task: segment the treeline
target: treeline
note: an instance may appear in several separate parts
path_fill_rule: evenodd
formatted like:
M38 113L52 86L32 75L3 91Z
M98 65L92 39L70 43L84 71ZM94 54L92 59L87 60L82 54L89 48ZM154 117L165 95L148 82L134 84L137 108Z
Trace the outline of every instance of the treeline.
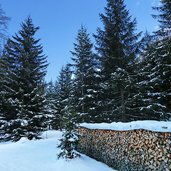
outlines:
M35 37L38 27L34 26L29 16L21 26L21 29L18 33L8 40L1 54L0 63L0 132L1 139L10 139L17 140L24 136L31 138L38 138L40 132L48 125L54 129L68 129L68 133L75 125L75 123L86 122L108 122L119 121L126 122L136 120L168 120L171 116L171 8L171 4L170 0L161 0L161 6L153 8L160 13L152 16L159 21L159 29L151 35L136 32L136 19L133 19L126 7L123 0L107 0L104 14L100 14L100 18L103 24L103 28L97 28L97 32L94 34L95 42L94 45L87 30L83 25L78 31L74 48L71 52L72 56L71 62L62 68L57 80L55 82L45 83L44 78L47 66L47 58L43 53L43 47Z
M142 33L136 33L136 20L131 17L125 5L123 0L107 0L107 4L104 14L100 14L100 18L103 24L103 29L98 28L94 36L96 44L94 46L92 42L86 28L82 26L79 30L74 45L74 50L71 52L72 56L72 62L63 67L55 84L49 83L47 94L47 98L51 105L51 115L57 119L53 121L55 126L59 126L65 113L66 106L72 106L78 115L79 122L108 122L119 121L126 122L136 120L168 120L171 116L171 20L171 2L167 0L161 0L161 7L153 7L161 14L152 16L158 20L160 29L151 35L147 32L142 35Z

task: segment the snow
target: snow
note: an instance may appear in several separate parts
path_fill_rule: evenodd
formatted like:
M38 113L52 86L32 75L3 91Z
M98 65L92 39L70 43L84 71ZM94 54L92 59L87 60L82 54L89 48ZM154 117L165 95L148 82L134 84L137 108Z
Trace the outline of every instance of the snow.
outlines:
M26 138L23 138L19 141L15 143L14 142L0 143L0 171L112 171L114 170L110 168L104 164L99 162L84 155L83 155L79 158L68 161L67 161L63 159L57 159L57 154L59 153L59 149L57 149L57 147L59 143L59 139L61 139L61 132L57 131L48 131L43 133L42 137L44 138L40 140L34 140L30 141Z
M120 122L106 123L96 123L92 124L88 123L82 123L80 126L90 129L95 129L112 130L116 130L120 131L131 130L142 129L154 131L159 132L171 132L171 121L165 122L167 121L156 121L149 120L145 121L136 121L125 123Z

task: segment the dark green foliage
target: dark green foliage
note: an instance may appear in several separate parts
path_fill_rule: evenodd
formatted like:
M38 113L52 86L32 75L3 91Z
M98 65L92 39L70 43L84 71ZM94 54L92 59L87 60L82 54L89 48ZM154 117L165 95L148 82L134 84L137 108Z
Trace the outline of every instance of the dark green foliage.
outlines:
M153 109L150 114L149 117L153 115L157 112L156 119L161 120L165 120L169 118L169 114L171 110L170 106L171 96L170 97L171 89L170 90L171 82L170 78L171 74L171 67L170 52L171 52L167 46L171 43L167 42L170 40L163 39L163 40L156 41L147 53L145 57L144 65L143 70L145 77L143 82L141 82L142 86L144 87L143 83L144 85L145 83L146 91L146 95L150 100L148 105Z
M53 109L55 101L58 95L56 91L55 86L51 80L50 82L46 84L46 107L48 115L48 122L47 120L48 127L49 129L53 128L51 129L56 129L56 128L53 124L55 117L54 118L54 113Z
M8 133L12 140L17 140L24 136L29 136L33 137L38 138L39 134L45 127L45 117L46 119L45 110L45 106L44 83L44 77L46 73L47 64L46 57L42 54L43 52L42 46L39 44L39 40L34 38L35 34L39 28L34 26L30 17L21 25L21 29L18 34L17 34L10 39L5 47L3 56L7 66L5 71L6 77L4 86L5 102L3 106L3 112L5 119L8 123L5 127L7 133Z
M99 102L102 104L102 112L104 120L108 122L115 121L130 121L123 116L130 113L126 113L127 104L129 99L128 95L130 94L129 90L133 83L134 68L133 67L135 63L136 54L138 51L138 47L139 43L137 41L140 34L135 34L136 24L136 20L132 20L128 10L127 10L123 0L107 0L107 6L105 9L105 14L100 14L101 19L104 26L104 30L98 28L95 36L96 42L96 48L99 55L99 60L101 64L101 79L102 83L100 84L101 88L101 98ZM116 116L117 114L115 108L120 112L120 116ZM117 79L118 75L120 78L120 74L122 75L122 78ZM118 71L123 71L123 72L119 74Z
M57 84L58 88L58 96L53 105L54 115L55 118L53 122L53 125L55 125L62 130L63 130L63 137L62 137L60 145L58 146L61 150L61 151L58 156L58 158L72 159L79 156L79 154L75 151L77 146L78 141L78 137L77 126L79 119L80 116L76 113L74 105L73 88L74 90L73 84L73 80L71 79L72 75L69 65L66 65L66 67L62 68Z
M79 157L79 153L77 152L76 151L78 143L78 135L77 128L78 116L77 114L71 106L66 106L64 110L63 111L64 113L63 120L65 124L63 127L64 128L63 132L63 136L61 140L60 145L58 146L61 150L62 151L58 154L58 158L71 159L78 157Z
M92 51L93 45L90 40L89 35L87 32L86 28L82 27L81 28L78 32L77 38L76 39L76 43L74 43L74 51L72 51L72 55L73 55L72 59L74 63L74 64L71 65L74 67L74 99L76 108L76 112L81 116L81 122L95 122L97 119L98 115L96 110L97 108L96 97L97 99L97 90L98 86L97 83L98 75L96 70L95 69L96 64L95 63L95 56Z
M54 94L53 99L49 102L51 103L50 107L51 105L50 109L52 117L52 121L51 123L52 129L59 130L57 129L62 129L61 126L62 121L61 106L61 102L59 100L59 95L60 93L58 80L57 80L54 85Z
M156 82L155 75L153 71L153 70L157 65L157 61L153 58L155 58L156 54L155 46L157 45L156 43L152 43L146 50L145 52L144 50L142 62L140 63L139 74L138 73L139 79L139 92L137 95L137 104L139 108L138 113L139 113L139 117L148 120L148 119L159 120L163 117L163 112L162 112L165 108L166 107L162 106L157 97L159 95L156 91L155 86Z
M17 94L16 89L18 88L18 84L17 80L14 80L17 78L18 68L19 68L17 64L17 58L14 57L10 55L8 55L7 49L12 48L12 44L10 40L8 40L7 45L6 43L2 56L1 60L2 58L1 73L2 80L1 99L1 105L0 109L3 119L3 127L2 127L4 135L3 136L7 141L11 137L13 136L14 139L17 140L19 139L18 134L17 132L21 130L17 129L15 129L17 125L21 125L22 120L20 120L18 116L18 112L20 108L20 103L17 97ZM13 133L17 135L18 136L14 137ZM24 128L23 131L25 131Z
M142 56L143 56L139 71L140 80L139 84L140 86L140 90L138 95L140 108L140 116L143 116L144 119L167 120L170 118L171 112L170 103L171 105L171 88L170 90L171 84L171 57L170 59L171 53L171 45L170 47L171 42L170 31L169 31L171 27L169 18L170 16L170 1L163 0L160 7L153 8L160 12L160 14L153 17L157 18L160 24L160 28L155 34L149 44L144 50Z
M72 106L73 102L72 99L73 99L72 95L73 89L73 82L71 78L72 74L69 65L65 65L67 66L62 68L58 79L55 86L56 91L55 92L54 100L52 103L52 111L54 119L52 123L53 127L57 129L63 129L65 124L65 123L63 120L63 118L65 114L65 108L68 106Z
M4 118L4 113L3 115L1 108L2 110L2 107L4 99L4 93L3 89L5 73L6 66L5 61L1 58L3 58L2 54L4 42L5 42L7 38L6 34L8 21L9 21L9 16L8 18L0 5L0 138L1 140L1 135L4 134L4 131L2 131L2 128L5 123Z
M131 20L131 16L129 15L129 11L127 10L123 0L107 0L107 6L105 9L105 14L100 14L101 20L104 26L104 30L103 30L99 28L97 29L97 33L95 36L97 46L96 47L97 50L100 55L100 59L102 66L103 71L106 76L110 77L113 72L118 67L125 67L128 63L133 61L135 58L135 54L137 50L137 38L138 38L140 34L136 34L135 32L136 26L136 20Z
M152 67L153 75L153 80L155 80L154 84L153 84L156 95L155 96L160 104L164 106L165 110L163 110L163 119L168 119L171 115L171 1L167 0L161 0L161 4L160 7L156 7L153 9L158 10L159 14L154 17L157 18L160 25L159 30L154 34L157 38L155 46L155 55L153 55L153 61L155 61L156 65L158 65L153 68Z
M157 32L158 35L161 36L167 35L171 35L171 1L169 0L161 0L161 5L158 7L154 7L152 8L156 10L160 13L157 15L153 15L154 18L158 19L158 21L160 25L160 27L158 31Z

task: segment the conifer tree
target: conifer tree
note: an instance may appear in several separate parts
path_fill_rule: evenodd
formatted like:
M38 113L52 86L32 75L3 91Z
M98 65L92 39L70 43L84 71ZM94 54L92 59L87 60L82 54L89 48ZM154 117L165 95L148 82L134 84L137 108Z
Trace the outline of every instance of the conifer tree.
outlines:
M19 101L17 97L17 93L16 88L18 87L18 83L16 79L17 77L16 78L18 71L19 65L17 65L17 58L11 55L9 55L7 51L11 48L12 48L12 44L10 40L8 40L6 45L5 46L2 56L2 62L4 64L0 66L2 67L1 75L3 83L2 82L1 99L1 105L0 110L3 117L3 131L4 135L3 136L3 140L7 140L12 139L18 140L19 136L18 138L19 131L21 134L21 124L23 120L20 120L18 117L18 113L20 106ZM24 128L23 131L25 131Z
M53 127L55 127L58 129L64 129L65 122L63 120L65 113L65 108L68 106L72 106L73 102L72 91L73 93L73 82L71 78L72 74L72 73L68 64L64 67L62 67L60 74L55 87L56 87L56 91L57 90L55 94L55 98L52 106L52 110L54 114Z
M153 14L154 18L158 19L159 25L159 30L155 33L156 39L155 48L155 52L153 56L153 61L155 61L157 66L156 65L153 69L152 67L153 73L153 80L155 80L154 87L155 93L155 97L159 100L157 101L167 109L165 110L164 110L162 116L163 114L164 119L168 119L171 115L171 88L171 57L170 59L171 53L171 45L170 47L171 41L171 2L168 0L161 0L161 4L159 7L155 7L153 8L159 12L159 14L158 15L154 15Z
M3 89L4 83L5 73L3 69L5 68L5 64L1 56L0 59L0 141L1 141L3 134L4 136L4 132L3 128L5 123L4 122L4 115L2 109L4 98L4 94Z
M79 120L78 115L75 110L74 104L73 101L73 80L71 79L72 75L69 65L66 65L66 67L62 68L58 81L58 86L59 90L58 95L58 101L56 101L56 113L55 117L56 117L55 121L57 121L56 124L57 125L58 124L60 129L64 130L63 131L63 133L62 138L58 147L62 150L61 151L58 155L58 158L72 159L79 156L79 154L75 151L77 146L78 141L78 137L77 126ZM60 126L59 124L60 122Z
M51 105L50 103L50 110L52 117L51 123L52 129L59 130L57 129L62 129L61 126L61 103L59 99L60 90L59 87L58 79L57 79L54 84L53 90L54 88L54 93L52 99L50 101Z
M52 125L54 118L53 105L56 97L54 96L58 94L55 93L55 87L52 81L50 81L50 82L46 84L46 106L48 107L46 107L48 115L48 119L47 123L50 130L52 127L54 128L52 129L56 129L52 126L53 124Z
M170 0L161 0L160 3L161 1L161 5L157 7L153 7L153 9L158 11L160 13L157 15L153 15L154 18L157 19L160 25L159 26L159 30L157 31L157 35L163 36L166 35L166 36L169 35L171 36L171 4Z
M171 118L171 45L171 1L167 0L161 0L161 6L159 7L153 8L159 11L159 15L155 15L156 19L157 18L160 25L159 29L156 34L159 38L158 43L159 41L156 51L157 49L157 55L156 59L158 59L158 64L159 69L157 75L156 73L156 78L159 78L158 90L161 94L159 98L161 103L161 104L165 105L167 109L167 113L165 113L165 117L163 118L168 119L170 116Z
M141 81L139 82L140 88L139 94L141 98L140 103L141 108L140 109L140 115L144 115L144 119L166 120L170 118L171 112L170 103L171 105L171 97L170 95L171 91L170 87L171 87L170 81L171 71L171 58L170 60L171 50L170 46L171 40L171 27L170 23L171 11L170 5L171 5L170 1L162 0L160 7L154 7L154 9L159 11L159 15L152 15L158 19L160 26L158 31L156 31L152 39L142 55L143 59L140 65L139 76L141 73Z
M80 30L79 28L78 34L76 39L76 43L74 43L74 51L72 51L72 55L73 55L72 59L74 63L74 64L71 65L74 66L74 77L75 75L74 84L75 89L74 93L76 110L81 117L81 121L86 122L93 122L98 119L96 118L98 117L96 111L97 105L96 101L97 95L97 85L96 81L98 75L95 69L95 56L92 51L93 45L90 40L89 35L86 28L82 26Z
M3 89L4 85L5 75L5 69L6 67L5 62L2 56L0 58L0 117L3 118L2 115L2 108L3 102L4 96L3 98L4 94ZM0 118L0 122L3 122L1 120Z
M29 16L21 26L21 30L11 39L10 39L8 44L5 48L5 54L8 62L11 61L11 65L9 67L9 73L8 77L9 81L8 85L6 87L8 90L6 94L7 98L8 98L7 103L8 108L6 108L5 117L9 123L13 123L12 125L15 125L15 129L11 129L8 124L5 128L9 130L11 139L16 140L20 139L22 136L26 136L32 139L33 137L38 138L40 131L42 131L45 126L45 110L44 106L45 102L44 83L44 77L46 73L47 63L46 58L43 54L43 47L39 43L39 39L35 39L35 34L39 28L34 26L30 17ZM15 119L14 123L11 120ZM11 112L8 111L11 110ZM9 118L6 117L9 116Z
M6 69L5 63L3 59L2 50L3 52L3 46L6 39L7 38L6 33L8 23L9 19L9 16L8 18L0 5L0 137L1 137L3 130L2 132L2 128L4 124L4 117L1 109L2 109L3 102L4 98L4 93L3 88L5 76L5 67Z
M157 55L156 50L157 42L151 42L150 46L144 50L143 54L143 58L139 66L139 73L138 75L140 79L139 80L139 92L137 95L137 101L139 104L139 110L136 112L139 114L139 118L147 120L163 120L164 118L164 110L165 112L167 107L160 103L160 101L158 97L159 96L159 92L157 91L156 93L156 88L157 84L155 76L154 67L155 69L158 64L158 63L155 59Z
M70 106L66 106L63 111L64 113L63 120L65 124L63 128L64 128L62 138L58 147L61 149L60 153L58 154L58 158L71 159L78 157L79 157L79 153L76 151L78 143L78 138L79 136L77 128L78 120L78 116L74 109Z
M135 62L136 54L138 51L138 47L139 43L137 41L140 34L135 33L136 27L136 20L131 18L128 10L127 10L123 0L107 0L107 5L105 8L105 14L100 14L101 20L104 26L104 30L98 28L95 36L96 42L96 49L99 56L99 60L101 64L101 81L102 79L101 88L101 93L102 91L100 102L102 106L102 114L105 121L108 122L119 120L122 121L128 121L130 111L130 107L126 105L131 103L129 101L131 98L131 90L134 83L132 75L134 75L134 69L133 67Z

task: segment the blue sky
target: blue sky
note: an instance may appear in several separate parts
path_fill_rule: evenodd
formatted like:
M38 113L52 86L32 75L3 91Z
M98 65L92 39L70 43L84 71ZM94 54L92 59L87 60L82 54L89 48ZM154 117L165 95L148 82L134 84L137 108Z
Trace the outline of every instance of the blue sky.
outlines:
M99 13L102 13L106 4L106 0L26 0L0 0L0 5L1 3L3 9L6 13L11 19L9 23L8 33L10 36L17 32L20 28L20 24L26 19L29 14L32 18L33 22L36 26L40 26L40 29L37 34L37 38L41 38L41 42L44 48L44 53L48 56L48 60L49 64L46 80L49 81L52 79L55 80L62 66L69 62L71 56L70 51L73 50L73 45L77 32L81 25L85 25L91 35L96 32L96 28L102 26L101 22L99 18ZM159 0L125 0L128 9L129 9L132 16L137 18L137 27L138 31L143 31L147 30L151 32L156 28L158 23L150 16L155 12L150 8L159 4ZM91 41L94 41L93 36Z

